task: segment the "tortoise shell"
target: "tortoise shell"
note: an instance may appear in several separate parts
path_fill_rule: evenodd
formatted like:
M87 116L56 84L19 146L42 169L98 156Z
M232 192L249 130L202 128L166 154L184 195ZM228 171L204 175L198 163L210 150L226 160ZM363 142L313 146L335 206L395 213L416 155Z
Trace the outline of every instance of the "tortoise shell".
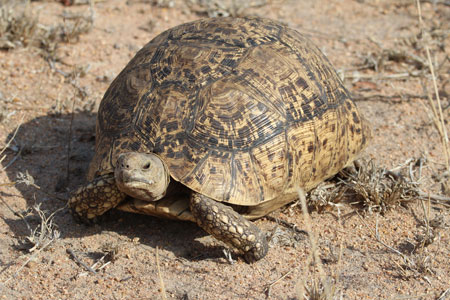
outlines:
M353 161L365 146L370 135L370 129L327 58L306 38L296 31L274 21L257 18L212 18L187 23L165 31L142 48L113 82L107 91L99 107L96 132L96 153L90 167L88 178L113 172L118 154L131 151L156 153L166 162L172 179L215 200L237 205L252 206L295 194L297 187L309 190Z

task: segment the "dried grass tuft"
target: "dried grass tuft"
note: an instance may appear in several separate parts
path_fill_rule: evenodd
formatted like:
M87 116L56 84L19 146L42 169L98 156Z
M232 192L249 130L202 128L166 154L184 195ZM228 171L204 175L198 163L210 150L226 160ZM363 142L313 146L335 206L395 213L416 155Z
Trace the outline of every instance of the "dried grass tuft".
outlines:
M107 261L115 262L119 257L119 255L122 250L121 246L117 243L109 242L107 243L105 243L101 248L101 250L104 254L104 259Z
M74 14L64 13L62 22L59 24L48 26L39 23L39 13L30 5L30 1L18 1L0 0L0 49L13 49L18 47L31 46L40 47L43 51L43 55L46 59L57 60L57 54L58 44L62 42L69 43L77 42L82 34L88 33L93 27L95 15L92 2L91 3L88 14Z
M185 2L191 11L203 16L214 17L237 17L246 15L246 10L250 8L262 7L269 4L269 0L253 0L249 1L231 0L189 0Z
M18 47L28 46L34 42L35 37L38 27L38 14L31 9L29 1L4 1L0 1L0 49L12 49Z
M29 231L29 235L25 238L25 242L26 246L31 245L28 247L28 252L32 253L21 265L8 279L3 282L5 285L18 275L25 266L36 258L40 253L46 249L53 243L60 238L60 234L55 223L53 221L55 214L66 208L65 206L56 210L48 216L41 210L40 205L34 205L32 209L38 216L40 220L40 224L36 228L32 229L30 225L26 219L23 214L20 213L13 210L4 200L0 198L10 211L23 220Z
M350 172L348 169L341 172L342 180L340 184L345 186L345 193L352 205L359 206L368 211L384 213L388 210L399 206L403 206L412 201L415 201L419 196L419 183L406 180L404 176L398 173L382 168L378 168L372 160L367 162L363 160L355 172Z
M343 201L368 212L377 212L384 213L389 210L399 206L403 206L422 197L424 193L419 190L420 184L414 180L406 179L405 175L383 168L378 167L373 160L361 160L355 164L356 168L347 168L341 172L329 181L323 183L310 192L308 200L309 207L314 209L320 213L324 211L337 210L339 211ZM413 160L409 160L409 168L411 173L414 164Z
M77 42L82 34L88 33L93 27L95 16L95 12L91 4L90 9L88 14L81 14L79 13L73 14L66 12L63 15L64 20L63 24L58 27L57 31L59 31L62 41L70 43Z
M312 208L320 213L327 211L336 209L339 211L341 204L339 203L345 199L346 187L338 184L334 182L327 181L322 183L309 193L308 198L308 207Z
M38 204L33 206L33 210L38 216L40 220L40 224L34 229L29 228L30 232L30 235L26 237L27 242L33 246L27 251L32 252L38 249L43 249L45 248L60 237L60 233L56 224L53 222L55 214L60 210L58 210L47 216L44 211L42 211L40 207L42 205Z
M323 283L321 282L316 278L312 278L310 282L309 283L307 282L305 286L305 290L304 299L307 300L331 300L335 299L336 290L334 285L330 283L326 284L331 287L328 293Z

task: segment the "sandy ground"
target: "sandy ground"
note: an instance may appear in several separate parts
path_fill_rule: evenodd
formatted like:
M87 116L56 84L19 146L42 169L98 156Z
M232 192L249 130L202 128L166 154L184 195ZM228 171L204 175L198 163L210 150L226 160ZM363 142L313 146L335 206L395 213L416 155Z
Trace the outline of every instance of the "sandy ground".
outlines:
M204 17L209 13L199 1L192 7L181 1L96 1L91 12L88 5L64 5L55 1L37 1L31 3L32 10L39 11L40 26L70 25L72 21L67 15L77 13L93 16L93 26L88 32L59 43L54 55L49 58L38 44L0 51L0 130L2 169L0 173L0 294L2 299L166 299L303 299L302 286L312 287L321 277L317 264L311 264L311 244L306 236L266 218L254 222L271 236L271 248L266 258L254 264L248 264L232 253L233 263L225 258L223 245L210 237L194 224L172 221L114 211L102 224L89 227L76 223L64 205L70 191L82 183L93 151L96 110L106 88L138 49L159 33L178 24ZM328 57L345 80L345 85L353 93L360 108L373 125L374 138L363 156L388 169L422 158L423 164L420 189L445 197L445 159L440 136L433 122L431 109L426 96L434 91L423 45L429 45L435 66L445 125L449 132L449 35L450 13L449 1L428 1L421 4L425 34L421 33L415 1L396 1L306 0L302 1L270 1L264 5L231 12L268 17L281 21L311 38ZM374 211L361 210L345 202L320 212L311 209L311 226L317 237L318 253L323 266L322 276L333 286L335 299L450 299L450 204L426 203L427 218L419 200L406 205L394 207L381 214ZM59 235L46 235L56 239L41 241L45 247L34 249L27 239L32 229L39 228L42 218L32 207L38 204L47 217L61 207L51 220ZM297 203L272 213L272 217L294 224L301 230L308 228ZM425 233L424 219L431 221L434 238L428 246L420 247L420 239ZM20 173L34 177L34 186L19 182ZM90 273L77 259L97 272ZM217 14L217 7L208 11Z

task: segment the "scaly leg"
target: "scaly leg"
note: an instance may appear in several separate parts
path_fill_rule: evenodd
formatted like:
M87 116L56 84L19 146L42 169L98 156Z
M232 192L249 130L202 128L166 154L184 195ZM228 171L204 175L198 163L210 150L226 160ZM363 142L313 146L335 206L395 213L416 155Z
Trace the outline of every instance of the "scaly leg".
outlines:
M72 194L69 200L69 205L73 215L79 218L84 222L91 223L97 217L102 215L107 211L117 206L122 201L125 199L126 195L117 188L114 177L114 174L108 174L96 178L91 182L86 185L79 188L76 192Z
M198 193L193 192L191 197L190 206L191 211L198 225L216 238L237 249L244 254L244 257L247 262L253 262L262 258L267 254L268 246L266 238L256 225L252 223L236 212L232 208Z

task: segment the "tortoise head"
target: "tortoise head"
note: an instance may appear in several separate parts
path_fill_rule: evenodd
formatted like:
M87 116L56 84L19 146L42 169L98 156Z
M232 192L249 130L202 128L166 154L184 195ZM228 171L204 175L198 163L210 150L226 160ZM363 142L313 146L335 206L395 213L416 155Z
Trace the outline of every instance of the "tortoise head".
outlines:
M160 157L155 154L149 153L127 152L119 155L117 161L115 172L114 171L116 183L119 189L126 194L135 198L147 201L156 201L164 197L170 180L169 172L167 167Z

